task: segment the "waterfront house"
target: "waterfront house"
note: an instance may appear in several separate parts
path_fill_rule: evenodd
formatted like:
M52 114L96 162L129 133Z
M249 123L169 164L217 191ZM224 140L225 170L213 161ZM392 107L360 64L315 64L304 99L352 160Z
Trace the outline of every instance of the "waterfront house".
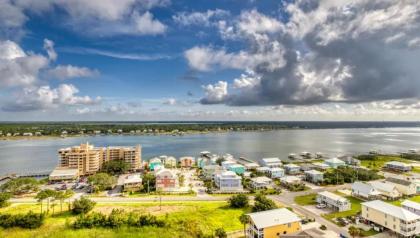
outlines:
M330 168L330 166L328 164L319 162L316 162L312 164L318 169L321 170L326 170Z
M388 183L395 185L397 190L403 195L409 196L414 195L416 194L417 190L416 184L409 180L399 178L395 177L389 177L384 180Z
M218 165L207 165L203 167L202 172L203 177L207 180L214 179L215 174L220 172L222 171L222 167Z
M123 184L123 191L128 192L128 191L132 192L135 191L139 191L142 187L142 179L140 175L141 174L132 174L124 177Z
M420 216L420 203L415 202L410 200L404 200L401 204L402 208L403 208Z
M204 166L212 164L211 159L206 157L199 157L197 160L197 165L199 168L203 168Z
M155 167L157 167L161 168L162 166L162 162L160 158L155 157L155 158L150 159L149 162L149 169L152 171L156 170L155 169Z
M337 168L341 166L345 166L346 164L345 162L337 158L333 158L331 159L325 160L325 164L326 164L332 168Z
M180 160L180 164L182 168L191 168L194 164L195 160L194 157L186 156L187 157L182 157L178 160Z
M302 182L302 179L300 177L294 176L284 176L280 178L280 182L285 185L294 184L298 184Z
M282 163L280 159L278 158L263 158L261 161L262 166L271 168L276 167L281 167L282 165Z
M308 163L303 163L305 164L299 164L300 168L300 170L304 172L310 170L316 169L317 167L312 164Z
M171 156L167 156L164 160L163 162L166 169L167 168L176 168L177 166L177 162L176 158Z
M270 169L269 167L259 167L256 169L257 173L262 173L267 174Z
M384 168L390 170L401 172L408 172L412 170L412 166L408 164L402 162L396 161L391 161L386 163L385 162Z
M357 197L358 197L369 200L381 198L381 193L375 189L372 185L368 183L362 182L357 181L352 184L352 196Z
M221 164L221 165L224 170L228 170L230 166L237 164L235 161L229 160L224 160L226 161L222 161Z
M375 190L381 193L382 197L389 200L395 200L401 197L402 195L397 189L395 185L393 184L380 181L370 181L372 182L368 182L368 184L372 185Z
M323 173L319 171L315 170L309 170L304 172L306 181L308 181L314 183L319 183L323 181Z
M266 174L268 174L270 178L278 178L283 177L285 173L283 168L279 168L275 167L273 168L269 168L268 173Z
M401 207L396 206L379 200L370 201L361 203L361 216L370 223L383 228L391 231L396 234L400 237L414 237L420 233L420 216L412 212Z
M333 209L334 210L339 212L346 211L351 209L351 204L348 199L333 193L326 191L324 191L317 194L316 200L318 204L324 204L328 207Z
M249 221L246 227L246 238L277 238L288 234L295 233L301 230L301 218L297 217L299 216L286 208L280 208L266 211L258 212L247 214L249 217Z
M179 187L178 178L178 177L174 171L167 169L160 169L156 174L156 188L157 190L168 191L172 191Z
M346 163L345 164L349 165L350 166L359 166L361 165L361 161L351 156L342 156L338 158Z
M237 164L232 164L234 165L230 165L228 169L230 171L232 171L239 175L242 175L245 171L245 167L243 165Z
M223 171L215 175L215 181L216 187L217 187L222 191L242 191L243 189L242 182L242 178L232 171Z
M286 164L284 167L286 173L290 175L292 175L299 174L300 172L300 166L299 166L295 164Z
M260 189L267 188L272 186L272 179L269 178L265 176L260 176L262 177L257 177L251 178L250 186L254 189Z
M79 170L77 169L62 168L58 167L59 168L54 169L49 176L49 181L56 182L61 181L59 182L66 181L74 181L78 179L79 177Z
M260 168L260 165L256 163L252 163L254 162L250 163L245 163L244 165L246 169L246 170L250 170L257 169L259 166Z

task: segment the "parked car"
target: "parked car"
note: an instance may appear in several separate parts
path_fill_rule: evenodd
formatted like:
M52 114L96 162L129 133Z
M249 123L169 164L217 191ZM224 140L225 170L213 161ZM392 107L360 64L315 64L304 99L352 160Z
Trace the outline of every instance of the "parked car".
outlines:
M316 208L321 209L326 208L326 205L324 204L318 204L317 203Z

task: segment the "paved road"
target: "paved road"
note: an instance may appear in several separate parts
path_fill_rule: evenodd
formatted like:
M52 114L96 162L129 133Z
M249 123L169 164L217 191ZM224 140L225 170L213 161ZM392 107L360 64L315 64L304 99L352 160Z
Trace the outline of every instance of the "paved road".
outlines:
M348 233L346 228L340 227L337 225L324 218L319 214L317 214L309 210L302 206L295 204L294 199L297 196L305 195L319 192L328 190L329 191L335 191L341 189L349 188L350 184L326 187L299 192L285 192L280 195L274 195L269 197L283 204L292 208L296 212L308 217L313 218L319 223L326 226L330 230L334 231L338 234L342 234L348 237L352 237Z

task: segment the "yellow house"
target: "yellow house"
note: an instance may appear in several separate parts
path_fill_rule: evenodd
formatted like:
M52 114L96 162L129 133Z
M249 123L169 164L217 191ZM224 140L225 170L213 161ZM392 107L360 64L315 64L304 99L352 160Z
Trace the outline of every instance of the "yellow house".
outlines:
M247 214L250 218L247 226L246 235L247 238L278 238L282 235L289 234L297 232L301 230L301 220L296 214L285 208L277 209Z

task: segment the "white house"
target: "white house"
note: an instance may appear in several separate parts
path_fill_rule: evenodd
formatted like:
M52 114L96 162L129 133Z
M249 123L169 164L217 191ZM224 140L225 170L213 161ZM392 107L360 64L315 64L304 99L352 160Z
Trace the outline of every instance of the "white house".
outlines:
M269 173L267 172L271 169L268 167L259 167L255 170L260 173L266 173L264 174Z
M236 174L235 172L231 171L224 171L215 175L215 183L218 188L222 191L239 191L243 190L242 181L241 177Z
M245 163L244 165L247 170L257 169L259 166L260 168L259 164L255 163Z
M313 183L318 183L323 181L323 173L319 171L315 170L309 170L304 172L306 180Z
M272 179L269 178L264 176L259 177L251 178L251 182L250 184L252 188L257 189L267 188L271 186L272 184Z
M228 170L229 169L231 165L235 165L238 164L234 161L228 160L224 161L221 163L221 165L224 170Z
M284 169L275 167L276 168L269 168L268 173L268 175L272 178L279 178L284 176Z
M316 202L320 204L324 204L328 207L332 208L337 211L341 212L342 211L346 211L351 209L351 204L348 199L327 191L324 191L317 194Z
M333 158L331 159L325 160L325 164L326 164L333 168L337 168L341 166L346 166L346 163L343 161L337 158Z
M372 185L374 189L381 193L381 195L387 199L393 200L397 199L403 195L397 190L396 185L388 183L379 181L370 181L372 182L368 182L368 184Z
M386 163L385 163L384 167L387 169L396 171L405 172L411 171L412 167L411 165L402 162L396 161L391 161Z
M316 162L312 164L318 169L325 170L330 168L331 167L327 164L319 162Z
M262 166L267 167L271 167L269 168L276 167L281 167L282 165L282 163L280 159L278 158L264 158L261 160Z
M294 176L285 176L280 178L280 182L283 184L297 184L302 182L302 179L300 177Z
M364 198L362 199L378 199L381 195L382 194L378 191L370 184L362 182L354 182L352 185L352 196Z
M126 191L137 191L141 189L142 185L142 179L140 174L133 174L126 176L123 181L123 190Z
M293 175L295 174L299 174L300 172L300 166L299 166L295 164L286 164L284 167L285 170L287 174Z
M412 201L408 200L404 200L401 204L402 208L403 208L412 212L418 215L420 215L420 203L419 203Z
M397 190L402 194L408 196L415 195L417 192L417 187L415 183L409 180L393 177L390 177L386 178L386 183L389 183L395 185Z

